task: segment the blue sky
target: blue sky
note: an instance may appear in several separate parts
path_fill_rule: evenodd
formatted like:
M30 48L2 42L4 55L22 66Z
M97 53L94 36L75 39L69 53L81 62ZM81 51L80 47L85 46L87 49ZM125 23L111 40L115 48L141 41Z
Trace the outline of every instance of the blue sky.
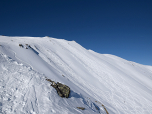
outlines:
M74 40L81 45L87 49L90 49L102 54L112 54L123 58L132 61L142 64L148 65L152 65L152 0L0 0L0 35L13 36L36 36L40 37L47 36L69 40Z

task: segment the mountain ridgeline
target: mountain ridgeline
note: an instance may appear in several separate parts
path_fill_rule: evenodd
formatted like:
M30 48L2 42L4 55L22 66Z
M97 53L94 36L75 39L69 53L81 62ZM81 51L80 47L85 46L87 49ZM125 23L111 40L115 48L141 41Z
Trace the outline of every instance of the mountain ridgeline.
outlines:
M148 66L129 61L113 55L107 54L100 54L95 52L91 50L87 50L80 45L74 41L67 41L62 39L58 39L47 37L16 37L0 36L0 106L0 113L5 114L152 114L152 66Z

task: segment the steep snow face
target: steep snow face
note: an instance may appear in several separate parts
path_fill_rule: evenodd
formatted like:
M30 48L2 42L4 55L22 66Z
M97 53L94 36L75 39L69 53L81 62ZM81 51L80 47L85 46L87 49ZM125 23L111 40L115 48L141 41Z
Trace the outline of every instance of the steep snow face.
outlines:
M12 114L16 113L17 114L48 114L52 113L59 114L81 114L79 113L87 114L91 114L96 113L107 114L106 110L111 114L152 114L152 66L147 66L128 61L113 55L103 54L99 54L91 50L87 50L78 44L74 41L68 41L60 39L45 37L40 38L38 37L12 37L0 36L0 96L0 113ZM56 82L60 82L67 85L71 88L71 93L68 99L59 97L56 92L45 79L46 77ZM81 110L76 107L84 107L86 110Z

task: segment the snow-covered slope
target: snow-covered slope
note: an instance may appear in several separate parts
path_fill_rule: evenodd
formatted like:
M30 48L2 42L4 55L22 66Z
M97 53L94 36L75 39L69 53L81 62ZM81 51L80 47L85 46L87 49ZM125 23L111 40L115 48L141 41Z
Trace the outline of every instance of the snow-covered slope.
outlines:
M60 39L45 37L12 37L0 36L0 113L5 114L100 114L147 114L152 114L152 66L147 66L128 61L113 55L105 54L99 54L91 50L87 50L78 44L74 41L68 41ZM55 89L51 87L49 82L45 80L48 78L56 82L60 82L67 85L71 88L71 92L69 98L63 98L59 97ZM84 107L85 110L78 109L77 107Z

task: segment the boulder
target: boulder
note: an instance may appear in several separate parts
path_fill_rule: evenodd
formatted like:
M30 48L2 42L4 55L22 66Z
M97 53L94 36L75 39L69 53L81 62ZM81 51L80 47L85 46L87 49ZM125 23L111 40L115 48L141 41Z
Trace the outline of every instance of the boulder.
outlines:
M59 96L68 98L70 93L70 88L68 86L61 83L57 82L57 84L56 84L58 89L60 90L58 92Z
M56 83L53 81L49 79L45 79L48 81L52 83L51 86L56 89L57 92L60 97L63 97L68 98L70 93L70 88L68 86L58 82Z

